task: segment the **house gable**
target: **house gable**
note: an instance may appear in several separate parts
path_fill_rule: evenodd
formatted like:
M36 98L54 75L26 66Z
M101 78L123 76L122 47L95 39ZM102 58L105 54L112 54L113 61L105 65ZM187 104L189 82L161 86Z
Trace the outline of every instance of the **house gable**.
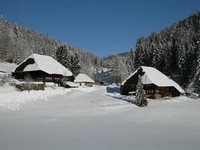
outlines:
M36 54L32 54L25 60L20 64L18 65L12 74L18 79L22 79L31 78L31 80L36 81L40 81L47 82L45 81L54 82L60 82L63 80L72 80L72 72L70 71L61 64L51 57L49 56L42 55Z
M20 65L15 69L15 72L21 72L26 71L26 69L25 68L29 65L35 64L35 60L33 58L29 58L26 60ZM39 69L38 68L38 70L39 70ZM29 70L27 70L27 71L28 71ZM30 69L30 71L31 71L31 70ZM33 71L33 70L32 69L32 71Z
M142 82L144 86L145 91L146 89L147 96L150 95L153 97L157 97L172 96L177 96L184 92L180 86L175 82L156 69L152 67L148 67L142 66L139 68L131 75L124 81L122 83L120 87L121 94L126 95L127 95L132 91L136 91L136 86L138 82L138 78L139 74L142 75ZM153 95L155 96L152 96ZM159 95L161 96L158 96Z

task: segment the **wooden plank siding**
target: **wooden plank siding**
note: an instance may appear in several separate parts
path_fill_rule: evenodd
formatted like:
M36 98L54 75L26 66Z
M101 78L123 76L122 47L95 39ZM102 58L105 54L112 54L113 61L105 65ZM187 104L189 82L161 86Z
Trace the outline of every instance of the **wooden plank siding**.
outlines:
M24 80L22 81L26 80L40 82L49 82L60 83L64 80L65 81L72 81L73 79L73 77L72 76L68 77L65 77L61 75L54 74L50 75L52 74L48 74L42 71L32 71L24 72L20 71L18 72L13 72L12 74L15 78L19 80Z
M144 79L144 89L146 93L146 97L150 98L157 99L164 97L173 97L178 96L181 94L180 89L182 88L177 89L175 84L174 81L168 81L174 83L174 85L172 84L166 84L167 81L165 75L153 68L149 67L150 68L142 66L144 68L141 67L136 71L129 77L124 81L120 87L120 91L122 95L129 95L129 92L134 92L136 91L136 87L138 83L139 75L144 76L146 72L146 75L143 79ZM158 84L161 82L156 82L156 81L154 77L153 79L155 80L154 82L148 79L147 74L148 72L151 76L155 72L163 78L165 82L161 84ZM142 71L144 70L142 69L145 68L147 72ZM158 81L161 79L157 79ZM162 86L165 85L167 86ZM164 75L164 79L163 77ZM150 72L149 70L150 69Z
M153 84L144 84L144 89L146 93L146 97L148 98L157 99L164 97L171 97L178 96L181 94L173 87L159 87ZM120 91L122 95L129 95L129 92L134 91L136 91L136 84L124 84L126 85L121 85L120 87Z

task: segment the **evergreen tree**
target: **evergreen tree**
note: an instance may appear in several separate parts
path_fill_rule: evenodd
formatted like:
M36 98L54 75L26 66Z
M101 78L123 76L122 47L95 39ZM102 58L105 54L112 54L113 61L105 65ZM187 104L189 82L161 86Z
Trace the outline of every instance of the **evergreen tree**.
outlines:
M56 54L56 58L58 62L59 62L68 69L70 70L71 64L71 55L72 55L69 50L68 50L66 45L62 46L61 46L57 49Z
M191 16L186 19L172 25L171 27L163 29L160 33L153 33L147 37L142 37L137 40L136 49L135 65L137 69L137 67L142 65L149 66L153 66L179 83L181 83L181 85L186 87L193 82L197 83L198 73L198 67L197 58L199 49L198 47L200 39L200 12L198 12Z
M135 58L133 49L131 48L130 52L129 53L129 57L126 62L127 70L129 74L133 73L135 70L134 66L135 62L134 63Z
M95 72L94 78L96 82L100 82L100 75L101 69L101 65L98 59L98 57L95 57L94 60L94 74Z
M143 88L142 79L140 74L138 78L138 83L136 87L136 103L139 107L143 107L148 105L148 102L146 98L145 97L145 90Z
M120 62L119 58L120 59L118 55L115 55L114 58L114 65L112 70L112 74L110 76L111 83L116 83L118 85L120 82L121 84L121 73L120 68L120 64L119 60Z
M76 53L73 55L71 51L68 49L66 45L59 47L56 52L56 57L58 61L59 62L64 66L70 70L73 74L75 76L79 74L81 70L81 68L79 58L77 53Z
M70 69L75 77L76 76L81 72L81 67L78 55L76 52L73 57L72 55L71 58L71 62Z
M109 63L110 66L112 62L112 65L112 71L110 73L109 78L109 82L112 83L116 83L118 85L129 76L128 71L125 60L123 60L123 58L118 55L114 55L113 58L113 59L111 63Z

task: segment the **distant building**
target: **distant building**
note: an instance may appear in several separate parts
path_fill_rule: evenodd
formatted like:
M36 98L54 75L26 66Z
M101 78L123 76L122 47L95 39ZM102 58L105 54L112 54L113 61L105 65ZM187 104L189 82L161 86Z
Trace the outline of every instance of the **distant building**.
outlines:
M136 90L136 86L138 82L138 76L141 75L142 77L142 82L144 86L144 89L146 93L146 97L155 99L164 97L168 96L172 97L181 95L182 94L186 92L174 81L165 75L155 68L151 67L142 66L139 68L124 81L122 83L120 87L120 91L122 95L127 95L131 92L137 91Z
M64 80L67 81L71 81L73 80L73 76L71 71L70 71L61 64L51 57L49 56L36 54L32 54L20 64L15 68L12 74L16 79L27 80L35 81L50 82L60 83Z
M74 81L75 83L79 83L81 87L82 86L85 86L92 87L95 82L93 82L95 81L91 79L88 75L80 73L80 74L76 76Z

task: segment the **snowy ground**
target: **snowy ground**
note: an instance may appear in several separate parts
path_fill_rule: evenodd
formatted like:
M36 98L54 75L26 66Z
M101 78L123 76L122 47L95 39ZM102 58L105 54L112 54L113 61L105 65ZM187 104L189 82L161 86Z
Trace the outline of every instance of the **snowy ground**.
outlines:
M11 74L11 73L17 66L17 65L13 63L1 62L0 63L0 69L5 70L7 73Z
M7 87L5 91L0 93L0 149L3 150L148 150L200 150L200 99L194 100L186 97L182 97L158 101L153 100L149 100L149 106L144 108L140 108L131 103L127 102L128 98L119 94L117 87L98 87L88 88L68 89L64 90L60 88L55 89L49 88L44 91L18 92ZM7 100L5 95L11 95Z

